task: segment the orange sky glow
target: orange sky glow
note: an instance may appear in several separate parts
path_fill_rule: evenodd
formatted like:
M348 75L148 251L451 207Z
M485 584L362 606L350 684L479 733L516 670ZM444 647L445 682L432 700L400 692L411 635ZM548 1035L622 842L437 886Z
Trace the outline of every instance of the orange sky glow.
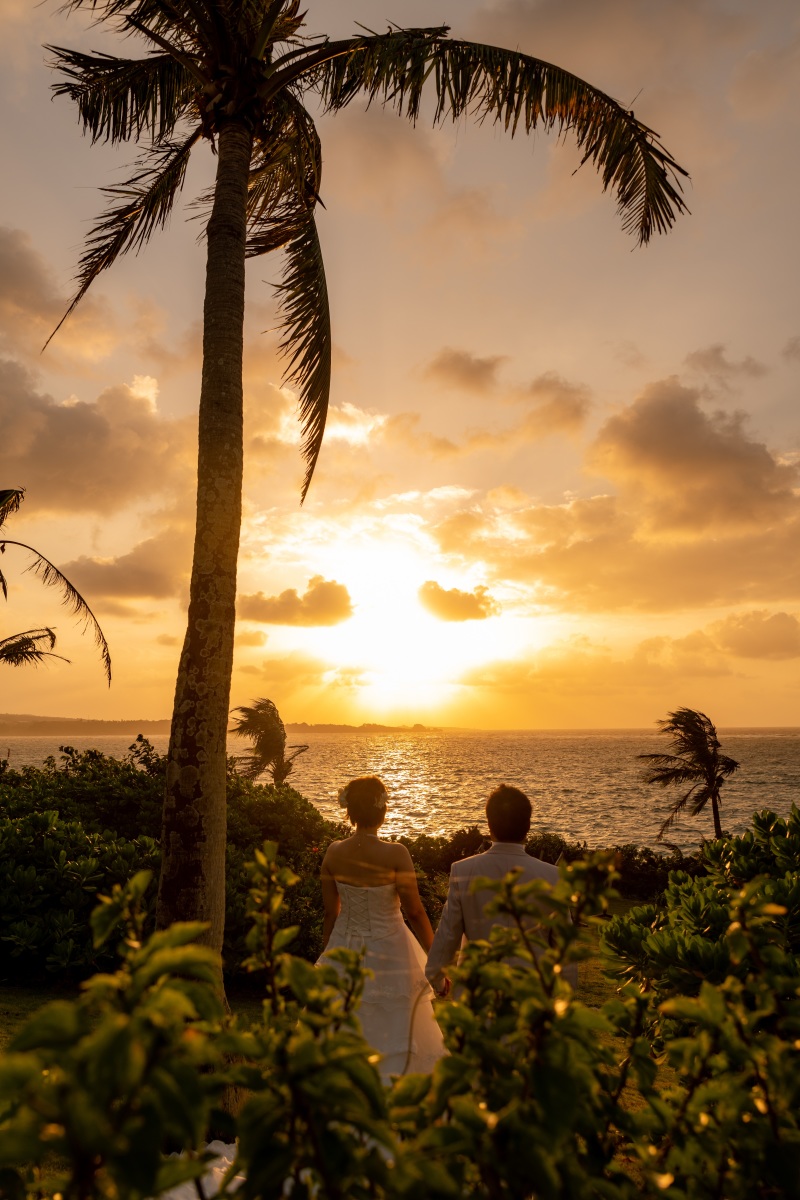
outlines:
M310 30L341 35L366 26L450 24L454 35L519 48L579 73L637 112L692 175L685 196L692 213L644 250L622 233L613 203L570 143L463 124L437 129L357 106L318 123L325 153L320 230L328 275L335 344L332 408L324 447L307 501L298 505L303 472L293 394L281 386L272 289L280 264L261 258L248 267L245 501L232 707L268 695L287 721L423 723L490 728L646 726L680 704L705 710L720 725L800 725L800 420L800 243L796 231L800 105L800 13L790 0L388 0L308 0ZM105 274L43 355L40 347L64 311L82 238L103 201L96 188L116 182L135 152L88 144L67 101L50 99L42 42L114 50L110 35L47 5L0 0L5 187L0 222L0 484L27 488L26 502L6 530L56 561L90 601L111 643L115 681L108 691L96 653L52 595L21 574L26 561L10 548L3 560L11 591L0 612L0 636L34 625L54 625L67 663L3 672L3 711L116 718L169 716L184 622L192 539L203 254L190 202L211 180L212 156L203 146L188 176L184 207L146 250Z

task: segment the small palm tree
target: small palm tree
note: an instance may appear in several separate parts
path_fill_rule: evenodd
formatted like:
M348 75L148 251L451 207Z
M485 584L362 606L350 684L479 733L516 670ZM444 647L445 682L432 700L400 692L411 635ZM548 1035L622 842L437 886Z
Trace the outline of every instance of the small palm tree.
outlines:
M109 648L101 628L87 602L64 575L38 551L24 543L5 538L0 531L0 554L5 554L7 547L18 547L34 557L26 569L38 577L45 586L52 586L60 590L62 603L90 629L100 653L108 683L111 684L111 661ZM56 641L55 632L47 626L12 635L0 641L0 663L16 666L28 664L36 665L51 657L70 661L52 652ZM23 500L25 488L0 489L0 530L9 516L18 511ZM6 599L8 592L7 581L0 570L0 589Z
M673 753L661 753L641 754L636 757L651 764L643 773L643 781L665 788L689 784L688 790L675 801L658 834L659 841L685 808L691 804L691 816L698 815L710 801L712 810L715 838L722 838L720 815L720 790L725 778L733 774L740 765L737 761L721 753L715 726L706 714L682 706L657 722L660 731L670 739Z
M251 741L251 752L238 758L241 773L248 778L255 779L269 769L276 785L282 784L293 770L293 762L302 753L308 750L308 745L298 745L287 747L295 752L286 757L286 731L275 704L267 698L261 698L254 701L251 706L241 706L232 711L239 715L230 731Z

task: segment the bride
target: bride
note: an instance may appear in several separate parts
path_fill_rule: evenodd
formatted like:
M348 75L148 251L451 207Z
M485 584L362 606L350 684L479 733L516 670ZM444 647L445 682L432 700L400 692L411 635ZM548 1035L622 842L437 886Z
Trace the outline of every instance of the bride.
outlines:
M404 845L381 840L378 832L386 816L388 796L383 782L373 775L352 780L339 794L339 801L356 830L349 837L330 844L320 869L324 904L323 952L340 946L364 952L364 965L374 974L366 980L359 1013L364 1037L382 1056L380 1069L383 1079L408 1072L428 1072L445 1053L442 1036L432 1011L433 992L425 977L424 967L434 934L420 899L413 863ZM402 919L401 908L416 937L412 935Z

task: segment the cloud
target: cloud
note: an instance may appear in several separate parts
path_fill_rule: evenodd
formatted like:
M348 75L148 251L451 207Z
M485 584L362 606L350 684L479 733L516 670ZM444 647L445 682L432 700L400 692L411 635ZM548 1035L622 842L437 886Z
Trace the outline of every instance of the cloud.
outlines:
M423 606L433 615L442 621L455 622L486 619L498 615L501 610L499 605L489 594L485 587L479 585L471 592L466 592L456 588L445 589L433 580L428 580L418 589L418 597Z
M286 697L309 687L321 687L329 667L325 662L298 649L285 655L263 659L259 665L248 664L238 668L237 674L254 677L259 680L258 687L268 687L272 699L280 706ZM242 690L240 686L236 690L240 696ZM284 719L291 719L284 714Z
M697 631L682 638L655 637L642 640L628 651L612 650L606 645L580 635L559 641L536 653L527 652L512 659L498 660L472 668L463 674L459 681L463 686L485 692L494 698L515 699L525 707L526 717L530 711L547 713L550 704L606 697L641 696L667 689L672 693L678 685L722 678L731 675L731 669L711 639Z
M768 373L768 367L749 356L736 363L725 357L725 345L717 343L689 353L686 357L686 363L693 369L711 376L722 386L727 386L730 379L745 378L753 379L762 377Z
M57 286L44 259L35 248L31 238L23 231L0 226L0 349L13 353L37 354L66 311L69 302ZM110 354L118 340L119 332L114 319L107 306L94 294L85 298L59 332L48 350L48 363L57 366L62 359L93 362Z
M260 647L266 644L268 639L268 635L262 631L243 631L236 634L236 644L245 647Z
M585 385L571 383L556 373L547 371L526 385L513 389L507 397L511 400L528 404L528 410L513 424L504 428L480 428L468 430L460 442L420 429L422 414L411 412L398 413L386 418L381 428L390 444L401 445L435 460L467 457L471 454L509 450L559 434L575 434L584 424L591 406L589 389ZM446 362L440 354L433 364L442 362L442 375L455 382L462 374L473 381L464 385L477 393L482 388L488 392L494 388L494 372L486 365L502 359L474 359L465 352L446 351Z
M617 96L630 107L635 90L646 80L650 91L675 76L675 86L684 81L689 68L697 64L707 66L708 55L739 44L752 28L752 21L728 10L715 0L662 0L657 4L642 4L640 0L605 0L601 6L594 0L486 0L472 18L475 35L499 45L519 46L522 51L553 61L611 91L610 79L635 89ZM598 64L602 64L605 78L598 78Z
M301 597L295 589L287 589L278 596L268 597L261 592L242 596L239 603L239 615L242 619L271 624L302 626L329 626L339 624L349 619L354 611L349 593L345 585L332 580L324 580L322 576L315 576L309 582L306 592Z
M763 445L747 434L742 414L707 413L700 408L699 393L669 380L651 386L633 403L612 417L600 430L587 458L592 469L603 473L619 493L571 499L555 506L532 503L525 497L486 500L449 514L432 529L442 552L463 563L480 564L491 579L522 582L535 589L538 602L573 611L668 611L690 606L788 600L800 596L800 566L793 545L800 534L800 506L797 468L778 461Z
M90 602L92 597L163 598L179 595L191 566L192 538L189 530L170 528L135 545L131 551L118 557L102 558L83 555L63 565L61 569Z
M770 613L764 610L755 610L749 612L734 614L710 626L709 632L719 646L729 653L739 657L778 660L800 657L800 622L796 616L783 612Z
M325 430L325 442L341 441L353 446L363 446L369 443L385 426L387 419L385 415L368 412L347 402L340 406L330 405Z
M105 389L93 404L73 397L60 403L38 391L33 376L13 360L0 360L0 426L4 430L0 448L0 476L13 479L28 489L30 505L40 511L116 512L135 501L141 504L157 494L182 491L190 486L194 458L195 418L172 419L161 416L154 408L154 380L142 376L132 385L121 384Z
M574 432L583 426L591 406L590 391L586 385L569 382L555 372L547 372L537 377L518 393L518 398L534 401L534 406L527 415L522 426L531 436L536 438L560 432Z
M647 523L652 529L679 531L695 536L703 530L747 527L779 520L798 509L794 490L800 480L796 467L778 462L765 445L748 437L744 413L705 412L699 407L700 392L683 386L673 378L649 385L634 403L610 418L601 429L587 457L587 466L615 483L640 504Z
M504 356L479 357L468 351L445 347L425 367L425 375L449 386L473 392L479 395L486 395L496 387L496 376L499 365L505 360Z

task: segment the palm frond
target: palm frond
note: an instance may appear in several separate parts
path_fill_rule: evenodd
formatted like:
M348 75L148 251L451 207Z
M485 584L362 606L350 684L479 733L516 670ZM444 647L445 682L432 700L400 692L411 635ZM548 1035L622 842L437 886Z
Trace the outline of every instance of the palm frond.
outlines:
M215 11L220 7L211 0L64 0L62 11L69 12L81 9L94 13L98 23L120 21L125 22L130 17L139 22L147 24L157 32L176 31L190 39L196 28L209 36L218 31L221 23Z
M18 510L24 498L25 488L0 489L0 528L10 516Z
M665 834L670 829L692 798L695 788L692 788L677 800L673 804L667 817L663 822L659 829L657 836L657 840L662 841ZM708 797L706 795L700 804L695 806L691 815L697 815L707 801Z
M655 232L666 232L681 212L688 211L681 195L680 177L688 175L661 144L656 134L613 98L553 64L515 51L447 38L447 27L424 29L393 29L382 35L374 34L324 46L278 72L270 88L303 73L311 76L328 112L342 109L358 95L394 108L416 122L428 83L435 89L434 123L469 115L480 121L491 118L513 135L521 128L527 133L538 127L564 134L572 131L583 154L582 162L590 161L600 174L603 189L614 191L625 231L636 234L639 244L646 244Z
M147 135L161 143L172 135L176 126L186 113L197 85L184 66L169 54L154 54L142 59L123 59L104 54L89 54L50 44L44 48L53 56L50 65L67 77L52 86L55 95L68 97L76 103L80 120L93 141L121 142Z
M654 784L665 788L687 782L705 779L705 773L690 764L686 764L680 759L667 762L653 762L650 768L643 771L641 776L643 781L649 784ZM650 757L640 755L639 758ZM660 756L652 756L653 760ZM667 759L672 756L662 756Z
M282 282L278 286L280 306L280 324L284 333L278 348L289 360L282 383L298 390L298 406L302 435L302 452L307 466L301 492L301 503L305 499L321 448L327 416L330 389L332 352L329 302L321 248L313 215L309 214L305 224L285 247L286 259Z
M0 640L0 663L12 666L38 665L48 658L57 658L65 662L70 662L64 656L53 653L53 649L56 643L56 637L54 631L48 627L25 631Z
M79 263L78 288L66 312L48 338L45 346L50 342L101 272L111 266L120 255L131 250L137 251L149 238L154 230L165 225L183 184L191 150L203 134L198 126L184 142L163 144L148 151L141 161L141 169L124 184L103 189L106 195L122 198L122 202L109 208L94 226L86 240L86 247Z
M727 777L731 775L739 769L740 763L725 755L719 755L717 761L717 771L720 776Z
M99 651L109 686L111 682L111 659L108 644L97 620L88 604L77 590L55 565L33 548L21 542L3 539L0 545L0 551L4 552L6 546L15 546L24 550L33 556L33 560L26 569L37 577L44 585L56 588L61 594L61 601L83 624L84 628L88 628Z
M264 0L243 0L241 25L245 28L256 30L251 52L253 58L258 59L262 58L268 46L280 42L289 42L300 29L305 19L305 14L300 13L300 0L272 0L264 9Z

